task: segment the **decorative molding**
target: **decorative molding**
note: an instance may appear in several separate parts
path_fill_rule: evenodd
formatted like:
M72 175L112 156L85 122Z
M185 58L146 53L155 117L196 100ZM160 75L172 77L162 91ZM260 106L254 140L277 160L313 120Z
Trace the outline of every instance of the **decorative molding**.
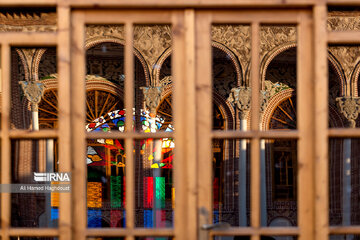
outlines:
M5 12L1 11L0 14L0 32L53 32L57 31L57 17L56 12L25 12L27 11L20 12L16 11L12 12Z
M38 81L20 81L19 83L21 86L25 96L26 96L27 100L31 103L31 111L36 112L38 111L38 104L39 104L44 93L44 84Z
M358 117L360 110L360 97L338 97L340 98L336 98L336 100L340 109L340 111L349 122L349 127L351 128L355 128L356 126L356 120Z
M273 49L265 54L265 55L262 62L261 63L260 72L261 70L261 78L262 88L266 87L264 86L268 67L273 60L280 54L285 51L296 47L296 43L287 43L280 46L278 46Z
M156 110L159 104L160 104L162 91L163 91L163 87L157 87L152 86L148 87L141 87L139 88L143 90L145 107L150 111L150 113L156 114Z
M272 115L278 105L288 98L289 98L294 95L294 90L291 88L285 88L280 91L275 91L277 92L273 95L271 95L269 100L267 106L262 115L262 119L261 124L260 126L262 130L269 130L269 126L271 118Z

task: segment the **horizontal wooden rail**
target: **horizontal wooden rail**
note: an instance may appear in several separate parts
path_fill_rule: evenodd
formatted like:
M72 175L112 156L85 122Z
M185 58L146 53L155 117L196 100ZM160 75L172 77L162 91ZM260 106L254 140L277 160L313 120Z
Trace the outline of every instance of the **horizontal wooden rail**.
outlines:
M1 6L21 7L28 6L44 6L49 7L56 6L57 4L66 6L79 7L87 7L85 8L94 7L142 7L140 8L149 7L176 7L180 8L187 7L230 7L239 6L246 7L277 6L281 7L286 6L308 6L316 4L320 0L244 0L240 1L232 0L174 0L171 1L167 0L139 0L135 1L119 0L106 0L108 1L100 0L34 0L30 1L16 0L1 0ZM343 1L346 2L355 2L356 0L351 1Z
M343 235L344 234L360 234L360 226L332 226L334 227L329 227L329 234Z
M160 232L159 229L153 228L155 229L145 228L126 229L116 228L97 228L99 229L93 228L95 229L87 229L86 234L88 236L101 237L105 237L126 236L152 236L156 237L165 236L174 236L174 231L173 229L161 228Z
M253 138L272 139L295 139L299 137L299 134L297 130L280 130L258 131L253 131L249 130L251 131L213 131L212 134L212 138L217 139L249 139Z
M10 138L15 139L48 139L57 138L59 133L57 130L41 130L37 131L27 130L22 130L18 129L20 130L10 130L9 133Z
M213 236L217 235L220 236L236 236L234 235L243 236L247 236L255 234L255 233L258 234L266 236L295 236L299 234L299 228L297 227L271 227L257 228L259 229L248 227L230 227L232 228L221 230L211 230L210 234Z
M328 32L327 37L328 35L328 43L331 44L360 44L360 31L331 31L333 32Z
M123 24L127 22L130 22L134 24L169 24L171 21L171 12L169 11L154 10L150 11L142 10L125 10L127 11L104 10L100 12L95 10L84 11L85 22L88 24Z
M357 0L327 0L326 2L330 5L349 6L360 6L360 2Z
M54 237L59 236L59 230L55 228L10 228L8 231L10 236L18 236L25 237L29 236L40 237L40 236L47 237Z
M286 11L275 9L268 9L266 10L240 10L236 11L232 10L221 10L216 12L216 14L213 14L212 19L213 23L234 24L250 24L255 18L258 22L266 24L296 24L299 20L298 15L299 11L295 10L286 10ZM279 16L276 18L274 18L274 15ZM211 13L211 11L208 12Z
M33 47L38 46L44 47L47 46L56 46L58 40L57 39L57 33L55 32L7 32L3 33L0 33L0 43L3 44L8 44L11 46L29 46Z
M328 137L335 138L360 138L360 128L353 129L353 128L335 128L333 129L329 129L328 132Z
M153 138L157 139L162 138L173 138L175 133L171 132L167 132L147 133L142 133L132 132L134 133L129 132L125 133L121 132L101 133L95 132L88 132L86 136L88 140L89 139L105 138L110 139L144 139Z

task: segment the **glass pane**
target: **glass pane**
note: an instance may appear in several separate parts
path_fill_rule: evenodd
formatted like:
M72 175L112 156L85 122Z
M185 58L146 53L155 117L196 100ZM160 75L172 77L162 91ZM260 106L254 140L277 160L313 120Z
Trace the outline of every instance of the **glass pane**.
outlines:
M360 142L359 139L337 139L331 138L329 142L329 217L330 225L360 225L360 214L359 216L360 206L358 200L360 196L359 179L360 170L359 165L359 146Z
M263 226L277 227L296 226L297 224L297 140L285 139L260 139L261 163L261 222Z
M26 227L33 228L54 227L58 227L59 211L59 195L64 193L47 191L47 186L56 187L60 184L66 184L70 186L71 175L66 176L69 178L63 178L64 175L55 175L60 177L52 178L49 174L57 173L59 168L58 155L58 144L56 140L52 139L43 139L39 140L12 140L11 145L11 164L12 169L11 176L11 225L14 227Z
M109 132L114 131L124 131L125 116L124 101L124 82L125 78L124 69L124 47L123 43L104 39L95 41L96 40L87 39L86 48L86 107L86 129L88 132L95 131ZM113 28L119 30L123 36L123 25L114 25ZM89 32L95 31L95 26L87 26L86 31Z
M251 90L248 79L247 72L250 62L251 49L250 42L250 25L243 25L223 24L221 25L213 25L211 30L212 46L212 75L213 129L216 130L230 130L234 129L245 130L248 128L249 111L250 107Z
M170 138L164 138L162 139L149 139L139 140L135 142L135 162L136 166L135 174L136 178L135 182L136 186L135 192L136 194L135 198L136 206L135 212L136 220L136 227L157 228L172 227L173 223L175 202L175 190L173 180L173 165L175 141Z
M11 48L11 55L11 128L39 130L40 129L53 129L58 127L58 95L57 90L58 84L56 48Z
M108 132L116 130L120 131L124 131L125 119L126 112L124 104L125 69L124 62L124 25L88 25L86 28L86 45L87 49L86 56L86 65L87 73L86 77L87 99L87 111L86 115L87 123L86 127L88 131L99 131ZM171 27L168 25L134 25L134 52L134 106L133 113L134 129L143 132L172 131L172 92L171 69ZM111 36L104 37L101 32L110 34Z
M109 227L125 227L125 218L126 220L125 207L126 200L125 193L125 173L126 159L124 145L124 140L112 139L93 139L87 141L87 223L88 228Z
M135 67L135 109L136 130L144 132L173 131L172 93L172 61L171 63L172 30L170 25L134 25L134 53L139 65Z
M297 129L296 95L297 81L297 51L296 47L297 37L297 31L296 26L286 25L263 25L260 29L260 37L261 73L261 104L261 114L260 127L262 130L279 129Z
M360 68L358 55L360 54L360 46L354 45L328 45L329 55L328 54L329 73L329 128L359 128L359 120L358 116L359 112L357 107L360 103L360 100L358 92L359 86L359 78Z
M213 223L228 223L233 226L250 226L250 145L249 140L245 139L234 140L222 139L215 139L212 144L213 156Z

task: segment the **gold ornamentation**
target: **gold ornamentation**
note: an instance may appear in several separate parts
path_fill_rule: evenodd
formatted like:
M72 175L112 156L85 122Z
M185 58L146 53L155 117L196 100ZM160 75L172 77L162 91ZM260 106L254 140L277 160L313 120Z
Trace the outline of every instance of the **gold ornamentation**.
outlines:
M349 122L349 126L352 128L355 128L356 123L355 121L358 117L358 115L360 111L360 97L340 97L336 98L336 100L337 102L341 112L344 116Z
M25 96L26 96L27 100L31 103L31 110L35 112L39 111L38 110L38 104L39 104L44 93L44 84L38 81L20 81L19 83L21 86Z

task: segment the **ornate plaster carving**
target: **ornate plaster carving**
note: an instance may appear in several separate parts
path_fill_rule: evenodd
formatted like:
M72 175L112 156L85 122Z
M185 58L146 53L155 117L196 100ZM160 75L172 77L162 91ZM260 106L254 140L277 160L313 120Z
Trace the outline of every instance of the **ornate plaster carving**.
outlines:
M340 98L336 98L336 100L340 109L340 111L345 117L349 122L349 126L352 128L354 128L356 127L356 123L355 121L358 117L358 115L360 111L360 97L338 97Z
M86 28L85 33L86 39L105 37L107 36L110 37L115 37L121 39L125 39L124 32L124 25L87 25Z
M346 12L334 11L328 13L327 25L327 29L330 31L336 31L355 30L359 30L360 28L360 12Z
M240 112L240 119L246 119L248 113L250 109L251 95L251 89L247 87L239 87L231 89L231 92L227 100L232 103L235 107L237 107Z
M44 13L36 12L27 12L0 12L0 32L15 32L13 31L20 32L18 31L25 32L53 32L57 30L57 17L55 12Z
M243 68L241 69L246 69L250 62L251 48L250 25L213 25L211 31L212 40L221 43L231 50L238 58L240 62L240 64Z
M151 69L155 66L156 61L165 50L171 46L171 27L168 25L138 25L134 27L134 48L141 52L149 68ZM86 39L101 39L108 38L110 39L115 37L124 41L125 37L124 32L124 25L88 25L86 28Z
M338 60L341 64L343 69L346 81L349 82L356 66L356 65L360 60L360 46L331 46L330 45L329 50ZM350 94L349 89L346 94Z
M171 27L168 25L139 25L134 27L134 47L141 52L151 68L152 70L157 60L161 55L167 48L171 47L172 41L171 35L172 35L171 31Z
M161 100L161 96L163 89L163 87L157 87L151 86L149 87L141 87L140 89L144 90L143 91L144 97L145 107L150 110L150 113L156 114L156 109L159 105Z
M261 59L269 52L273 49L286 43L290 43L296 42L296 27L294 26L262 26L260 29L260 51Z
M37 110L38 112L38 105L44 93L44 84L38 81L20 81L19 83L21 86L25 96L26 96L27 100L31 103L31 110L36 112Z

